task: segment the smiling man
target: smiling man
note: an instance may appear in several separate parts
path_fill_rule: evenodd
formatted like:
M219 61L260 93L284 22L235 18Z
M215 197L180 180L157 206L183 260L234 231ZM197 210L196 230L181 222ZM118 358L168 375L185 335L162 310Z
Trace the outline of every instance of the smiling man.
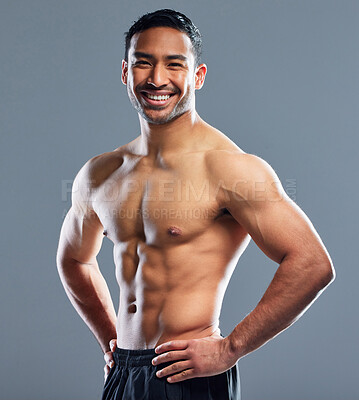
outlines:
M127 32L125 58L122 65L122 81L126 85L129 98L139 116L141 132L132 142L88 161L76 176L73 189L72 207L66 217L61 232L57 260L59 273L67 295L100 344L106 361L103 399L124 399L129 400L154 399L234 400L240 398L238 360L258 348L295 322L334 278L334 269L329 255L309 219L286 195L275 172L263 159L243 151L223 134L203 121L195 110L195 91L203 86L207 70L206 65L201 63L201 37L199 31L185 15L171 10L160 10L141 17ZM221 335L219 320L223 297L236 264L251 238L266 255L279 264L273 279L259 303L234 329L226 338ZM104 235L113 242L117 281L119 286L119 308L117 316L107 287L96 260Z

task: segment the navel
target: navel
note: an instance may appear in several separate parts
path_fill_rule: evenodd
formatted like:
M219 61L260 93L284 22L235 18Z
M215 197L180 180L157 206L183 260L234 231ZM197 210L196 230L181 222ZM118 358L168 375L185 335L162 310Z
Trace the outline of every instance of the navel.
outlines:
M169 235L174 236L180 236L182 233L181 229L175 226L170 226L172 227L169 227L167 231Z
M128 313L136 313L137 309L137 308L136 304L130 304L128 307Z

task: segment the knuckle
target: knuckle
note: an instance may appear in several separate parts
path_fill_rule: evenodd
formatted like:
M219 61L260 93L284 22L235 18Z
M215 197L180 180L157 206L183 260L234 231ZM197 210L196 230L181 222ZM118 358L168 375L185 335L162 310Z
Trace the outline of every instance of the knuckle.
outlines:
M161 363L166 362L170 360L170 356L168 353L163 355L159 357L158 358L158 363Z
M185 377L189 374L188 373L185 369L185 371L182 371L181 374L184 378Z

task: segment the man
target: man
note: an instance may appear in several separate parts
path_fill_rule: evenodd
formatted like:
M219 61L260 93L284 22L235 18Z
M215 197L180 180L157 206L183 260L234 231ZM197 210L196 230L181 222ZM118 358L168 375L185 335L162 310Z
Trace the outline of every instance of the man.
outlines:
M195 91L203 86L207 68L201 61L201 38L198 30L186 16L172 10L160 10L141 17L127 32L125 60L122 65L122 78L132 104L139 114L141 134L127 145L93 158L81 169L74 182L72 207L66 217L61 232L57 259L60 276L71 302L94 334L105 355L105 385L102 399L239 399L238 360L261 346L293 323L335 277L332 262L321 240L306 215L286 195L275 172L265 161L254 155L245 153L223 134L203 121L195 111ZM220 335L219 318L224 293L236 264L251 238L266 255L279 264L276 274L256 308L243 319L227 337ZM105 235L114 243L116 275L120 290L120 302L117 316L106 284L95 260Z

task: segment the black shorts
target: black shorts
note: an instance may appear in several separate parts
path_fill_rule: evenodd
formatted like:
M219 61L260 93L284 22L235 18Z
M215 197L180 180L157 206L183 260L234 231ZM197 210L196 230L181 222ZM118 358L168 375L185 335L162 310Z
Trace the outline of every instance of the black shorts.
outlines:
M136 350L132 350L116 348L113 357L115 364L110 370L105 383L103 391L102 400L240 400L240 392L239 369L237 364L223 373L214 376L189 379L181 382L173 383L166 382L167 377L158 378L155 374L159 370L172 363L165 363L154 366L150 363L156 354L154 349Z

